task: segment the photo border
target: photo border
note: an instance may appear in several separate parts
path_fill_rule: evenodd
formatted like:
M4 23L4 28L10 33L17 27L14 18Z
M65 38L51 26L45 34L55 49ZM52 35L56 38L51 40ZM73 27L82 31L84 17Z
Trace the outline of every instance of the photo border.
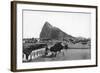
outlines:
M97 25L98 21L98 16L97 18L98 14L98 7L96 6L82 5L68 4L53 3L49 3L35 2L20 1L11 1L11 71L15 72L28 71L35 71L39 70L37 71L42 70L49 70L58 69L62 69L77 68L90 67L94 67L98 66L98 48L97 50L98 46L97 48L98 44L98 40L97 42L98 38L98 23ZM17 4L28 4L43 5L58 6L64 6L71 7L75 7L90 8L95 8L96 10L96 42L95 40L96 46L96 64L94 65L90 65L76 66L61 67L44 68L40 68L34 69L35 68L29 69L17 69L17 51L16 53L17 48L16 43L17 45Z

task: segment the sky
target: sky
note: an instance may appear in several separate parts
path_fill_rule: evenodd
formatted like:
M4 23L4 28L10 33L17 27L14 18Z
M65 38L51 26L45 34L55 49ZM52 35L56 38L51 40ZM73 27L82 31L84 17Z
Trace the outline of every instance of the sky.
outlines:
M59 28L63 31L70 35L74 36L75 37L81 37L90 38L91 34L91 15L90 13L86 13L70 12L60 12L44 11L36 11L28 10L24 10L23 13L23 38L30 38L34 37L35 38L39 38L40 33L45 22L48 21L51 25Z

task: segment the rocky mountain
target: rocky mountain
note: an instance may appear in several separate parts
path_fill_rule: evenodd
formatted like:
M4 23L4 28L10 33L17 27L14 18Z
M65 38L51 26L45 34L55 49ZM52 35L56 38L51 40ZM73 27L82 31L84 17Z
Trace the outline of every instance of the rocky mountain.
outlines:
M41 31L40 35L40 39L45 39L56 40L60 40L67 39L65 40L71 39L75 39L73 36L69 35L60 29L51 25L49 22L45 22L45 23Z

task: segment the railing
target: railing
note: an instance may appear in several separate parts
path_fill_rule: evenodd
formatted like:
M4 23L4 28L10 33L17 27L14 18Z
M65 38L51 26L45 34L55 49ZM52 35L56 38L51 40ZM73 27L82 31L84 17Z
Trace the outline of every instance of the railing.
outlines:
M45 53L45 48L40 48L42 49L39 49L32 51L28 57L28 59L26 59L26 55L24 53L23 56L23 61L27 61L32 60L39 57L44 55Z

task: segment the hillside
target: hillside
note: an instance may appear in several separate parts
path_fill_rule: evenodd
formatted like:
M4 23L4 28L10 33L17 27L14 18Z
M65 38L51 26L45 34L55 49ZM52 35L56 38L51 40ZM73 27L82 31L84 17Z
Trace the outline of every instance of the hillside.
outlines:
M67 39L65 40L71 39L75 39L73 36L69 35L60 29L56 27L51 25L49 22L45 22L45 23L41 31L40 35L40 39L45 39L56 40L60 40Z

